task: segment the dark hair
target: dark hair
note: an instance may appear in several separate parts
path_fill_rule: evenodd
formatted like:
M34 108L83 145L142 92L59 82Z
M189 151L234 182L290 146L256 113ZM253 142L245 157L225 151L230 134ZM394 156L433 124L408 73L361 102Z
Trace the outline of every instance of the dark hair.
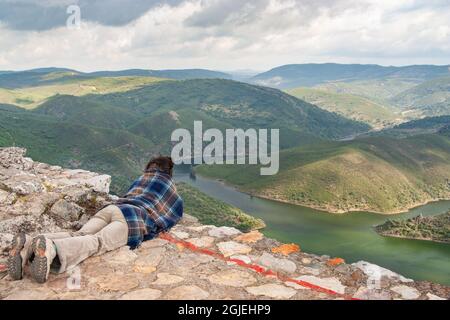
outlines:
M151 159L148 163L145 169L145 171L147 171L153 168L156 168L172 177L173 173L173 168L174 164L171 157L162 156L158 156Z

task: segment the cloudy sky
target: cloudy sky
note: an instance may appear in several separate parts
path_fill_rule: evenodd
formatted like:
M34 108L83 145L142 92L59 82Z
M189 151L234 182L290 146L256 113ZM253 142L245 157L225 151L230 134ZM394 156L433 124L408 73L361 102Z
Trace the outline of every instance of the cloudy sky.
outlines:
M69 67L83 71L140 68L148 69L205 68L226 71L244 69L263 70L284 64L313 62L374 63L385 65L431 64L450 64L450 0L227 0L0 0L0 70L14 70L48 66ZM67 28L68 15L67 10L72 4L80 7L81 23L78 28Z

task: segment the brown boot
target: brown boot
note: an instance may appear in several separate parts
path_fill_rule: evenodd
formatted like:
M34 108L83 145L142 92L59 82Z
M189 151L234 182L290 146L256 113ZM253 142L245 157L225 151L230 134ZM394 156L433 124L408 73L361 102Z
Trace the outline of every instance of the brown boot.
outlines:
M41 235L33 239L32 250L34 254L34 258L31 265L31 274L34 280L40 283L45 283L48 279L51 264L56 256L56 249L54 245L53 241Z
M12 280L22 280L24 272L24 268L29 259L32 252L31 251L32 238L24 233L19 233L14 236L12 243L12 248L9 253L7 264L8 268L8 274Z

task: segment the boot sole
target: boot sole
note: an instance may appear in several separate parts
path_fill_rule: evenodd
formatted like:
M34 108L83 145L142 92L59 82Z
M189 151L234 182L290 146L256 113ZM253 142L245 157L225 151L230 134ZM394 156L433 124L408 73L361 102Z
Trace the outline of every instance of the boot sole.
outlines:
M21 252L24 248L25 243L26 241L26 237L24 233L18 233L13 239L12 244L12 248L8 257L7 263L8 269L8 273L11 279L15 280L21 280L23 277L22 259Z
M47 281L48 269L47 258L45 254L46 252L46 238L43 236L39 236L33 240L32 249L33 249L34 257L33 261L31 265L31 274L34 280L39 283L44 283Z

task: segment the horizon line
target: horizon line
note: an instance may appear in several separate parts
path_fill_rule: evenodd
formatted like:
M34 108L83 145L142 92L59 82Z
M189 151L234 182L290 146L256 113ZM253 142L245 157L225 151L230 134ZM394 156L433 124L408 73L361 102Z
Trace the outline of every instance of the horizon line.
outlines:
M290 63L278 65L264 70L242 69L221 70L212 68L200 67L167 68L155 69L148 69L139 67L103 69L87 70L77 69L69 67L51 66L40 66L24 69L0 69L0 72L20 72L35 71L41 69L65 69L69 71L74 71L82 73L107 72L115 72L132 70L151 71L176 71L199 70L227 73L234 72L252 72L261 73L282 67L298 65L349 65L372 66L378 66L386 68L400 68L418 66L445 67L450 67L450 64L415 64L393 65L386 65L374 63L349 63L327 62L308 62L306 63Z

